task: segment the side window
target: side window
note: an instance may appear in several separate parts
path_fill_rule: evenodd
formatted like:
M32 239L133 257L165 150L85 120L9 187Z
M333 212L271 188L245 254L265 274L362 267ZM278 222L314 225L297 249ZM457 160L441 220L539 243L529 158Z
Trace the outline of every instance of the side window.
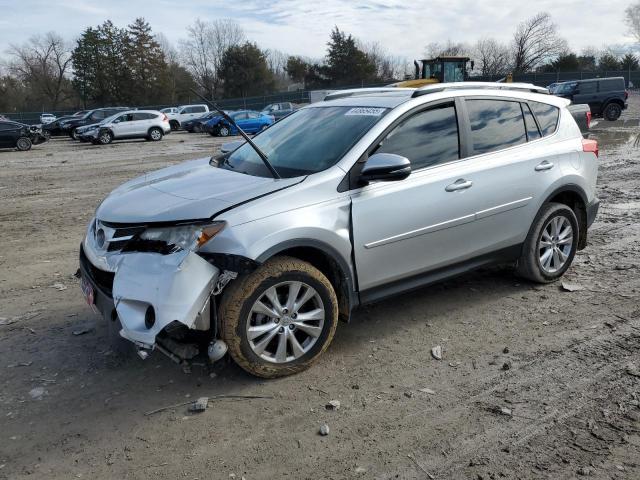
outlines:
M206 111L205 107L203 106L195 106L197 107L193 107L193 112L191 113L205 113Z
M182 111L181 113L184 114L193 113L193 107L185 107Z
M259 118L260 115L256 113L252 112L248 114L248 116L249 118L254 119Z
M535 140L541 138L541 135L529 106L525 103L521 104L524 115L528 141Z
M243 112L244 113L239 113L234 115L233 117L235 121L248 119L246 118L248 117L247 113Z
M132 120L136 121L141 120L147 120L151 119L155 117L155 115L148 113L143 113L137 112L132 114Z
M504 100L479 100L467 99L466 103L470 122L474 154L481 154L507 148L527 142L523 115L519 102Z
M621 91L625 90L625 83L624 79L608 79L604 80L599 80L599 91L604 92Z
M597 81L585 81L587 82L582 82L578 84L578 93L581 94L589 94L596 93L597 91Z
M91 115L91 119L96 120L101 120L105 118L106 118L105 113L104 111L96 111Z
M453 103L447 103L413 115L401 123L387 135L376 150L376 153L391 153L403 156L409 159L413 170L448 162L459 158L459 143L456 111Z
M531 108L541 130L542 136L546 136L555 132L557 126L559 115L559 109L554 106L537 102L528 102Z

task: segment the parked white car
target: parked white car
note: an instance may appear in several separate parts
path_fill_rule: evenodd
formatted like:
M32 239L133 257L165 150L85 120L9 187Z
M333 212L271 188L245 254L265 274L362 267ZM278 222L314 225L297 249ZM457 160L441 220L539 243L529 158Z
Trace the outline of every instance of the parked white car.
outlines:
M178 112L178 107L167 107L162 109L159 111L166 114L173 114Z
M209 110L208 106L204 104L196 104L192 105L187 105L179 106L177 112L168 114L170 125L172 130L176 130L180 129L183 122L204 116Z
M144 138L150 141L160 141L165 134L170 133L171 129L167 115L159 111L151 110L133 110L118 113L107 118L98 124L87 126L78 132L78 137L82 140L88 140L95 144L100 144L105 145L110 143L115 139L121 139Z
M44 125L44 124L48 124L54 122L57 118L55 115L47 113L42 113L40 116L40 123Z

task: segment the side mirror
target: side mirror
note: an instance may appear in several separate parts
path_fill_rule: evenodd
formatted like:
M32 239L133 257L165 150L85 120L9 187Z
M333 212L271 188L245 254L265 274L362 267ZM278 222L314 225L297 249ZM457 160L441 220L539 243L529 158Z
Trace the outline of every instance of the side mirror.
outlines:
M234 151L245 143L247 143L243 140L235 140L237 141L228 142L222 145L221 148L221 153L225 154Z
M360 175L360 180L364 182L378 181L396 181L405 179L411 174L411 165L409 159L396 154L384 153L377 153L369 157L362 169Z

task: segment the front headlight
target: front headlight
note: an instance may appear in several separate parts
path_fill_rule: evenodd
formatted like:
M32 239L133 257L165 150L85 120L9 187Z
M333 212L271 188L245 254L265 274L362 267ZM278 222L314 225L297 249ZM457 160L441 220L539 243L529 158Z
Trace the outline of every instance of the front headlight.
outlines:
M160 242L166 245L171 253L181 250L197 250L218 234L225 226L225 222L214 222L214 223L202 225L187 225L171 227L157 228L148 228L138 236L140 240L154 242Z

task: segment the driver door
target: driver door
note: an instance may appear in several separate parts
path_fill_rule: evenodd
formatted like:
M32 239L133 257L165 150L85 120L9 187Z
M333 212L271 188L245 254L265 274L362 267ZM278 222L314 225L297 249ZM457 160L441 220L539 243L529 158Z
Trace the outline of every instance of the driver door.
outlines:
M408 158L412 165L412 173L407 179L395 182L374 182L352 192L352 216L354 251L360 289L365 300L375 298L384 284L385 290L397 282L452 263L468 251L476 203L473 189L465 187L467 162L460 162L459 129L454 100L448 100L412 114L391 130L371 153L393 153Z

